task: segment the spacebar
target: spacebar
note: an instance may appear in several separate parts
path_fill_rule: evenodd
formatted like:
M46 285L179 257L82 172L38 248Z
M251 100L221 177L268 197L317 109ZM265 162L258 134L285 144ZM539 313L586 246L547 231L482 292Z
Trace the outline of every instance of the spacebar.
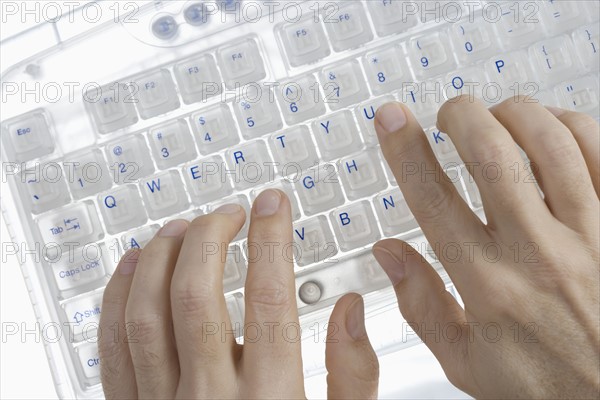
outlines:
M331 260L317 267L298 273L296 277L297 300L300 316L326 307L332 304L343 295L350 292L365 294L391 286L390 281L371 253L371 249L365 249L363 253L343 260Z

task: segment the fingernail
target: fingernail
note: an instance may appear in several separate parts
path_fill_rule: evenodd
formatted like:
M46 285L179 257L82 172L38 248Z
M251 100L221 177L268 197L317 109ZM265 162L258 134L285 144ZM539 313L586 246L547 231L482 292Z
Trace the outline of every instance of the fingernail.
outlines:
M407 119L403 109L398 102L391 102L386 104L385 104L378 109L376 116L378 122L385 131L389 133L395 132L401 129L406 125Z
M269 189L270 190L263 191L257 198L255 202L256 211L256 215L261 216L269 216L273 215L278 211L281 201L281 193L275 190Z
M568 111L560 108L550 106L546 106L546 109L556 117L558 117L567 112Z
M373 249L373 254L376 259L391 281L394 286L403 280L405 276L405 265L395 256L387 250L377 247Z
M163 226L159 232L159 237L178 237L182 235L186 232L188 225L186 221L182 220L174 220L169 222Z
M119 271L121 275L128 275L132 274L135 270L139 258L140 252L136 249L130 249L122 257L120 262Z
M227 204L219 207L214 211L214 213L221 214L235 214L239 212L241 208L241 206L237 204Z
M364 304L363 300L360 296L350 305L347 311L346 316L346 328L350 336L355 340L361 339L367 334L364 320Z

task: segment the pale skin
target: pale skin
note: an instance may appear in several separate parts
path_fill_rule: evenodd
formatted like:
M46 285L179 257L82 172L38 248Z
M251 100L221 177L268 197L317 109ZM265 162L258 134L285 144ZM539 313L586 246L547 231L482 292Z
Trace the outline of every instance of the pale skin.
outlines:
M415 327L454 385L477 398L597 398L600 394L599 232L600 228L600 135L598 125L589 116L512 98L488 110L482 103L463 97L448 101L438 112L438 128L449 135L461 158L475 166L470 171L481 194L486 222L473 213L444 174L419 174L440 167L421 127L405 105L390 102L379 109L374 122L383 153L408 204L433 248L444 248L444 243L495 243L503 255L492 263L480 251L466 252L458 260L445 253L436 254L462 297L464 308L445 290L444 283L430 264L404 242L390 238L376 243L372 252L393 283L402 316ZM103 389L108 399L161 398L305 398L300 342L286 339L281 327L298 322L292 258L282 251L268 252L269 243L292 244L291 203L281 191L267 190L253 204L248 240L250 252L245 290L245 323L273 327L272 336L238 345L232 335L201 335L203 322L214 322L232 329L223 294L223 255L204 252L202 243L218 243L225 248L241 228L246 217L242 208L231 204L191 222L176 220L165 225L142 251L129 251L121 260L105 291L100 327L110 333L113 325L135 324L135 340L128 341L123 328L118 335L101 335L99 343ZM326 357L329 398L377 398L378 362L365 330L363 300L358 294L347 294L338 300L330 318L338 340L327 344ZM529 172L514 142L524 150L533 163L543 198L535 185L525 180ZM423 332L447 325L457 327L455 338L436 340ZM493 181L483 174L483 164L496 162L505 173ZM515 258L514 246L536 245L533 257L524 251ZM483 327L490 324L501 328L502 335ZM404 168L410 164L418 173L405 174Z

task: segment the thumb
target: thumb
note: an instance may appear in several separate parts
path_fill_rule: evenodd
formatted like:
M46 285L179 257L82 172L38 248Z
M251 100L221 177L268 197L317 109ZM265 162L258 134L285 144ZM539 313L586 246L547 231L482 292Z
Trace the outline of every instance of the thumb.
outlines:
M467 380L467 364L466 359L469 334L467 328L465 312L455 299L446 289L444 282L432 266L413 248L408 243L395 239L388 239L378 242L373 248L373 254L392 282L396 293L401 314L437 358L450 381L464 391Z
M377 398L379 375L379 364L375 353L368 339L364 321L364 302L360 295L352 293L344 296L337 301L328 324L326 351L326 366L328 373L327 379L328 385L328 399L373 399Z

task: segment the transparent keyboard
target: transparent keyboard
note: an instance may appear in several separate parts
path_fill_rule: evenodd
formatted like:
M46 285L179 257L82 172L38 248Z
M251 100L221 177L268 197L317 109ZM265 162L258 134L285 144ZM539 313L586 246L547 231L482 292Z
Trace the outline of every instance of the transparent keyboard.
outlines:
M448 137L435 127L437 110L445 100L464 93L474 94L492 105L518 94L552 105L599 116L599 6L597 1L478 2L369 0L365 1L281 3L274 8L249 0L218 3L185 1L159 2L139 7L136 24L110 21L90 28L74 40L66 39L38 57L21 62L4 73L2 126L3 208L14 242L21 244L23 270L40 321L60 323L64 338L47 346L59 393L65 397L96 397L100 394L99 361L95 344L103 290L122 253L129 248L142 248L165 222L177 218L191 220L227 203L238 203L249 212L253 200L265 188L277 188L289 195L292 205L299 312L304 326L323 319L337 298L350 290L369 295L373 306L367 314L375 317L394 304L387 278L369 252L373 242L388 236L414 241L422 252L429 252L417 224L381 154L373 124L376 108L389 101L402 101L412 109L423 126L434 151L468 204L477 212L482 208L479 194ZM243 323L246 224L231 246L224 273L225 294L232 321ZM23 86L77 83L72 100L64 93L60 100L7 95L6 81ZM243 12L251 3L265 14L254 20ZM304 362L307 375L323 369L322 362ZM384 352L399 344L382 339L375 345ZM35 249L40 257L30 257L26 249ZM236 12L247 20L235 22ZM452 284L439 266L450 289Z

